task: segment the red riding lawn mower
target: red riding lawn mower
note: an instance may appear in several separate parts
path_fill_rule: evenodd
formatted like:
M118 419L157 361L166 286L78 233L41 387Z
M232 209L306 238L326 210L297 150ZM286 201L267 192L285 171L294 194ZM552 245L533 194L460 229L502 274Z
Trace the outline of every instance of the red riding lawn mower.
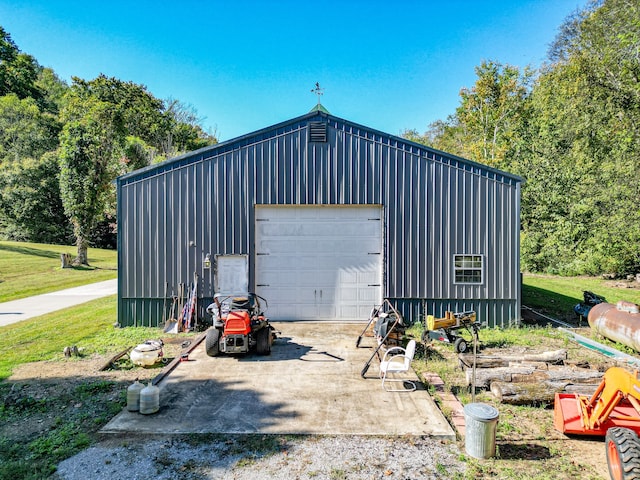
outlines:
M206 354L214 358L222 353L235 354L243 354L253 350L259 355L270 355L272 342L275 338L275 330L270 324L262 309L260 299L265 303L265 309L268 305L265 299L253 293L249 293L244 295L214 296L214 302L207 307L207 312L212 315L213 325L207 330L205 340Z

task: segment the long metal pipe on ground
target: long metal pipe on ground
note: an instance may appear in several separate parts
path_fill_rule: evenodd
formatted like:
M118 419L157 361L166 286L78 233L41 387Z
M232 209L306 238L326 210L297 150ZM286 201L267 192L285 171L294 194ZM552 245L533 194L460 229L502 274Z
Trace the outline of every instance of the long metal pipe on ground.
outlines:
M638 306L628 302L618 302L617 305L606 303L601 303L592 307L588 316L588 321L591 328L598 334L615 342L622 344L640 352L640 315Z
M587 348L620 362L626 363L635 367L640 367L640 360L632 356L620 351L578 334L577 333L566 328L561 327L557 329L567 334L577 343Z

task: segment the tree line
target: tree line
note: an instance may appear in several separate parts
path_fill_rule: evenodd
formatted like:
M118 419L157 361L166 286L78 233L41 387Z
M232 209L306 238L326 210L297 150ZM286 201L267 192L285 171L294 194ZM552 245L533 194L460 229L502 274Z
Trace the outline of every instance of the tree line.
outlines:
M567 275L594 275L606 273L621 276L640 272L640 5L636 0L599 0L590 3L565 19L549 49L546 62L540 69L520 68L495 61L484 61L474 70L477 77L473 87L461 89L459 106L447 119L433 122L422 135L414 129L403 132L406 138L522 176L521 245L522 270Z
M116 248L115 194L114 179L120 175L189 151L217 143L215 134L204 130L194 108L174 99L161 100L153 96L145 86L101 75L91 81L73 77L71 85L59 79L53 70L40 66L34 57L21 51L4 28L0 25L0 235L7 239L58 244L76 243L77 250L76 264L88 264L87 249L90 245L109 248Z
M540 69L521 68L488 59L477 66L474 86L460 90L460 104L448 118L431 123L424 133L407 129L403 135L411 140L522 176L521 258L522 270L567 275L611 273L621 275L640 272L640 13L640 4L635 0L595 0L565 19L550 47L546 63ZM0 236L11 239L64 244L75 242L78 247L77 263L87 263L86 250L89 245L115 248L115 194L112 180L117 176L176 155L216 143L215 134L204 131L194 108L172 99L158 100L144 86L101 75L91 81L73 77L71 86L60 80L52 69L41 67L33 57L20 51L7 32L0 26Z

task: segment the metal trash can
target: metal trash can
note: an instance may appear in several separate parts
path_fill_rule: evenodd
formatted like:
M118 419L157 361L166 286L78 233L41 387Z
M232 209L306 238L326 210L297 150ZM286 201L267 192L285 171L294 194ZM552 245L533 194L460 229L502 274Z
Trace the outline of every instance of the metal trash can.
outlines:
M483 459L489 458L495 456L495 440L496 430L499 414L498 410L489 405L481 403L471 403L464 406L465 424L465 449L467 453L474 458Z

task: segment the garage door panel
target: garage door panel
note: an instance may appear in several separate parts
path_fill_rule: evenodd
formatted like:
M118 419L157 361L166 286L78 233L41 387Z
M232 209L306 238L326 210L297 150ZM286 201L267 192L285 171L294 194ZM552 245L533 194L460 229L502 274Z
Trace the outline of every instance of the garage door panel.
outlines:
M358 272L357 278L357 282L363 284L380 284L380 278L378 272L368 271L363 272Z
M316 294L312 288L299 288L296 293L294 297L292 295L290 299L292 303L297 303L303 305L316 305Z
M295 255L294 258L291 254L286 256L279 256L278 260L282 263L286 264L288 268L295 268L296 271L306 271L313 270L317 269L318 263L317 257L308 255Z
M282 271L293 270L298 271L303 270L307 271L317 269L318 263L317 257L306 255L300 255L293 252L288 255L265 255L261 256L260 260L256 262L256 267L268 272L273 271Z
M376 296L374 291L369 289L362 289L358 291L358 303L363 304L368 304L372 306L380 302L379 298Z
M342 304L346 304L353 303L357 303L359 296L359 289L356 287L343 287L339 292L339 296Z
M256 281L258 293L268 299L270 307L269 315L275 320L333 320L337 319L354 320L366 320L373 305L380 303L382 270L381 239L382 232L380 207L288 207L256 206L256 250L267 255L256 255Z
M308 304L306 305L300 305L295 308L290 314L289 311L283 312L283 320L308 320L315 319L318 315L317 307L313 304Z
M296 237L301 235L302 226L295 223L283 222L262 222L260 230L260 233L266 236L275 238L282 237Z
M340 311L340 315L345 318L366 320L368 318L366 317L361 317L360 318L358 314L359 310L357 305L342 305Z
M341 285L355 284L358 280L358 272L351 270L341 270L339 273L339 280Z
M379 221L369 221L360 225L359 235L361 236L374 237L380 224Z
M277 256L267 255L259 255L256 260L256 268L265 274L268 274L273 271L281 270L286 269L286 265L285 265L279 260Z
M344 241L335 240L335 239L329 237L325 239L318 239L316 243L316 253L320 256L332 257L336 256L336 252L341 251L344 247Z
M330 304L319 304L317 314L320 318L329 319L333 319L337 318L337 314L335 306Z
M335 278L337 273L332 269L327 269L327 265L323 265L321 270L317 270L314 272L307 272L306 274L311 278L315 279L315 285L317 285L318 289L325 288L333 288L336 283Z
M344 268L344 264L343 257L335 256L325 256L318 259L319 264L319 268L333 272L332 278L339 277L339 270Z
M318 252L325 253L329 256L340 256L342 259L348 256L357 259L353 264L359 266L366 262L368 257L380 253L381 246L374 240L367 238L359 238L361 239L337 240L318 241ZM376 258L373 263L378 263ZM358 250L354 251L357 245Z
M323 288L318 291L317 295L318 295L317 299L320 304L324 304L328 303L332 305L337 298L336 291L332 289Z
M367 236L359 240L360 244L362 247L362 253L367 255L376 254L380 254L381 248L379 237L375 238Z
M301 288L304 287L318 287L318 282L316 277L307 271L297 270L297 281Z
M282 239L279 241L273 240L263 241L256 245L256 252L264 255L271 254L269 255L280 254L286 254L297 250L298 241L293 240Z
M273 285L277 285L279 276L287 274L293 270L285 265L274 264L271 262L261 262L260 264L256 263L256 268L264 268L264 273L260 277L257 282L259 284L271 284L275 281L276 283ZM293 273L297 273L294 269Z
M295 286L299 281L298 272L282 270L282 271L269 272L262 277L257 285L274 286L288 287Z

